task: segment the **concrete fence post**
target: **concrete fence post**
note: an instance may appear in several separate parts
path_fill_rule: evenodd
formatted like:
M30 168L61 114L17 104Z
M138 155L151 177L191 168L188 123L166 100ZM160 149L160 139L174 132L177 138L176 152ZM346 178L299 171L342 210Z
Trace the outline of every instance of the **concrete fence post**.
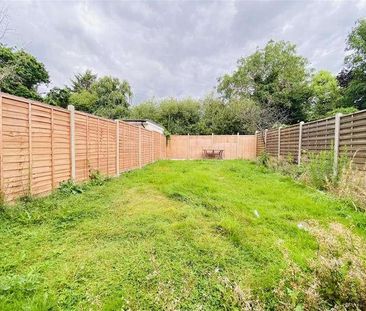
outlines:
M257 153L258 141L258 130L256 130L255 133L255 157L259 156L258 155Z
M70 112L70 150L71 170L71 179L74 180L76 179L76 170L75 151L75 109L73 105L68 105L68 109Z
M278 160L280 159L281 145L281 127L279 127L278 130Z
M120 135L119 120L116 120L116 175L119 176L120 174L120 152L119 148L120 142Z
M341 113L337 113L335 116L335 122L334 141L334 156L333 171L333 175L335 178L338 174L338 167L339 149L340 130L340 120L342 115Z
M299 124L299 133L298 148L298 152L297 163L299 167L301 164L302 148L302 131L304 122L302 120Z
M264 134L264 139L265 149L264 147L266 153L267 151L267 137L268 129L265 129Z

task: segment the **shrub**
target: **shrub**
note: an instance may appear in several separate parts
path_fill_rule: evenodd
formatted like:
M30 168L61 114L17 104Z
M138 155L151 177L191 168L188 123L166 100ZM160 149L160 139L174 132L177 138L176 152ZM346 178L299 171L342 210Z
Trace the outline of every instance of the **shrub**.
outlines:
M74 194L78 194L84 192L83 186L74 182L74 181L70 179L61 183L58 189L58 191L62 194L67 195Z
M268 154L269 153L264 152L263 151L257 159L257 162L258 164L263 166L265 167L269 167L270 158Z
M99 172L101 171L95 170L90 170L89 175L90 181L88 182L92 185L98 185L98 186L103 184L111 178L104 176Z

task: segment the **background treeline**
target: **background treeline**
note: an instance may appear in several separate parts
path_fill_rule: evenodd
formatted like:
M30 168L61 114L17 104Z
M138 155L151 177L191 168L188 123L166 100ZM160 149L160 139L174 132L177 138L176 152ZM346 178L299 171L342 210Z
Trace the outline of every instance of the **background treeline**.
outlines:
M219 78L216 87L216 91L202 99L186 98L181 99L173 98L159 100L153 99L131 106L132 91L128 81L109 76L99 77L90 70L76 75L71 80L68 86L52 88L46 95L42 96L37 92L39 85L50 83L49 75L44 65L33 56L24 51L0 45L0 90L13 94L45 101L52 105L65 107L72 103L77 109L110 118L148 118L161 124L172 134L217 134L252 133L257 129L271 128L275 126L322 118L333 115L337 112L347 113L366 108L366 19L356 22L346 41L346 55L343 68L336 77L329 71L322 70L317 72L311 68L307 59L297 54L295 44L283 41L271 41L247 57L239 58L235 71Z

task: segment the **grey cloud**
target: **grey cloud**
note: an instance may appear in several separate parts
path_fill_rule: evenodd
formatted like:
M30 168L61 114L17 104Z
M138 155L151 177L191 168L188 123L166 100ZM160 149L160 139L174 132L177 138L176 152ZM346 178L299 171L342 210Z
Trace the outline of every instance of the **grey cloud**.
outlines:
M299 53L305 56L316 69L327 69L336 73L340 68L343 61L346 36L358 18L366 15L365 1L328 2L324 1L243 1L239 2L209 1L143 1L125 2L113 1L81 2L41 1L13 2L6 3L12 28L16 30L7 36L6 43L23 47L44 62L50 73L53 85L61 85L68 84L70 79L75 73L91 68L100 75L113 75L129 81L135 94L134 103L151 97L184 96L200 97L211 91L215 85L218 77L234 69L238 58L248 55L271 39L280 40L289 40L297 44Z

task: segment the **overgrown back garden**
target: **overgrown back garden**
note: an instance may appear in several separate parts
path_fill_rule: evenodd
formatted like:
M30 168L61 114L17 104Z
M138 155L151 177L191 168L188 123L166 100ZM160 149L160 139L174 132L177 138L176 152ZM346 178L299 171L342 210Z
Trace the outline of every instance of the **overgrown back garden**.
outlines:
M66 183L51 197L22 202L0 213L1 245L0 309L4 310L95 309L113 310L120 309L142 310L161 309L284 309L327 309L336 305L353 309L366 307L365 276L365 242L366 214L356 211L352 206L327 194L295 182L291 179L256 163L239 160L227 161L161 161L111 180L96 176L84 185Z

